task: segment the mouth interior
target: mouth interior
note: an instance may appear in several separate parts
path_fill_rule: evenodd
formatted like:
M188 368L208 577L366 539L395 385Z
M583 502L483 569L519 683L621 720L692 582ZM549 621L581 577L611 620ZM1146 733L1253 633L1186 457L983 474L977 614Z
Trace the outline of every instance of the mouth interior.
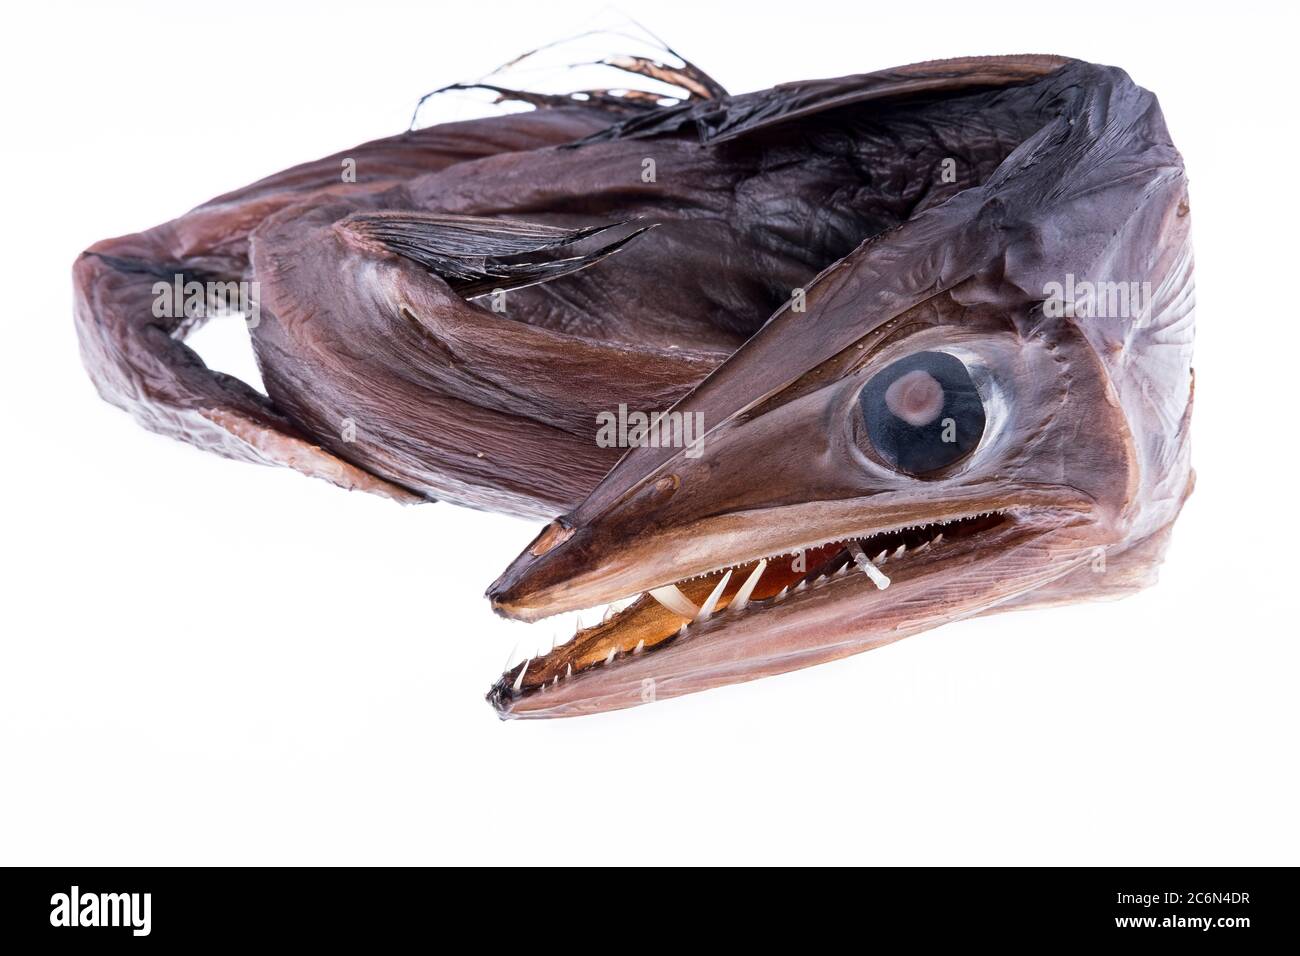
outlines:
M970 540L1005 526L1013 520L1005 511L989 513L891 530L859 538L842 539L795 552L755 560L684 580L609 606L601 623L578 630L569 640L546 653L511 667L499 680L493 693L512 698L547 689L591 669L614 664L621 656L653 653L688 635L691 626L725 611L731 615L758 613L806 591L828 586L862 572L879 588L888 587L889 577L903 577L960 550L969 550ZM760 564L764 567L750 583Z

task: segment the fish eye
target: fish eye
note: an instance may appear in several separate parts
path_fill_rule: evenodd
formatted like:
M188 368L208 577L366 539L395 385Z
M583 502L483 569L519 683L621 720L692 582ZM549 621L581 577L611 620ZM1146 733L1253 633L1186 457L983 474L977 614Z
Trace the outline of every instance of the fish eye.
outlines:
M912 476L922 476L946 467L967 456L979 443L986 425L984 403L968 369L961 360L945 352L927 351L899 359L877 374L861 390L858 400L866 435L878 457L891 466Z

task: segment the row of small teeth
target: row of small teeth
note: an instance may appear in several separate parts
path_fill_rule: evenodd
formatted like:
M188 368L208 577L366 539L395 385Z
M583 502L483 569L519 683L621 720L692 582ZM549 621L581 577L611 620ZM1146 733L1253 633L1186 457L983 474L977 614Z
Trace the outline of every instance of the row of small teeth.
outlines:
M568 662L563 677L557 674L552 679L549 684L544 682L537 690L543 691L549 686L555 686L562 680L567 680L572 677L574 672L571 662ZM534 657L529 656L512 684L513 691L517 693L521 690L525 676ZM604 660L605 665L612 664L619 654L619 648L614 646ZM635 656L641 654L645 648L645 640L641 639L631 653ZM679 631L679 636L684 635L687 629L687 625L683 624ZM509 671L509 665L505 670Z
M678 631L679 639L687 634L689 625L710 620L737 566L726 570L703 604L697 607L680 589L677 584L669 584L646 592L666 609L689 620ZM867 558L858 539L843 539L847 544L853 564L866 575L879 590L885 590L892 581L878 568L890 561L897 561L909 551L904 543L892 551L883 550L873 559ZM755 566L725 610L736 612L744 610L769 562L769 558L763 558ZM634 602L639 595L611 603L606 609L602 623ZM520 691L529 666L535 657L545 655L535 654L528 657L512 685L514 692ZM920 554L943 542L944 534L939 532L935 537L912 549L911 553ZM845 564L834 572L821 575L811 583L814 587L827 580L848 574L849 565ZM780 603L792 589L786 585L771 599L773 603ZM612 664L620 652L617 644L610 651L603 663ZM517 645L507 661L505 672L509 671L518 657ZM807 589L809 583L805 578L792 588L796 593ZM635 656L644 651L645 641L641 639L631 653ZM573 638L583 628L579 627L565 642L551 644L550 652ZM548 685L544 683L539 690L556 685L562 678L557 674ZM565 680L572 676L573 670L570 662L566 667ZM688 578L679 583L695 579Z
M1005 514L1005 510L995 510L974 513L953 519L902 526L872 533L873 535L894 534L905 534L939 526L946 526L955 522L973 520L989 516ZM767 555L763 560L770 561L814 551L836 544L842 544L847 546L850 542L863 540L860 536L832 539L802 548ZM725 570L736 570L749 562L714 569L681 579L676 583L681 584L711 576ZM876 564L882 563L887 557L899 558L908 550L903 544L892 553L883 550L872 562ZM913 553L919 553L931 545L941 543L944 536L942 531L931 540L915 548L911 549Z
M503 672L508 672L522 662L545 656L570 643L579 634L588 628L588 622L597 608L588 608L583 610L557 615L549 620L553 625L549 642L543 639L539 647L535 638L525 638L517 642L507 659ZM605 606L599 622L603 624L638 600L641 595L637 594L614 601ZM526 640L534 645L534 649L521 656Z

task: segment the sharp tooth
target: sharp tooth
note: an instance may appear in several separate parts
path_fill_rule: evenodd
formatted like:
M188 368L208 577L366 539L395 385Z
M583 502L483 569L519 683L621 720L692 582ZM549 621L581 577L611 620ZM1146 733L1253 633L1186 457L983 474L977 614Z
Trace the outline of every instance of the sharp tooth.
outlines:
M835 573L836 577L843 575L847 573L849 565L846 563L838 568Z
M531 657L524 665L514 681L512 686L514 691L516 692L520 691L524 677L531 662Z
M801 591L805 589L807 584L806 580L800 580L796 586L794 591Z
M753 592L767 565L767 559L762 559L756 566L744 582L728 607L736 611L743 610L747 605Z
M931 541L927 541L920 546L913 549L913 553L921 553L927 550L931 547Z
M877 565L881 565L886 562L888 555L887 551L882 550L872 562Z
M632 605L639 599L640 595L638 594L613 601L609 604L606 610L606 619L621 612Z
M707 621L712 615L732 575L732 570L727 570L717 584L704 603L694 621L699 622Z
M558 684L559 676L557 673L553 678L552 683L551 681L551 686Z
M943 533L939 533L933 540L933 544L937 545L942 542L944 537Z
M618 648L617 646L611 649L604 662L607 665L611 664L615 659L618 653Z
M522 641L517 643L508 656L507 660L503 669L503 673L510 670L518 660L518 656Z
M566 668L565 679L569 679L572 675L573 671L571 662L566 664Z
M891 557L896 560L904 555L906 551L906 545L901 543L894 552Z
M787 594L789 589L788 584L779 591L774 598L774 603L783 600Z
M663 606L674 613L693 620L700 611L680 590L676 585L671 584L659 588L651 589L648 593Z
M635 655L639 655L644 649L645 643L644 639L641 639L638 643L634 649L632 653Z
M680 628L678 632L678 638L684 638L687 633L688 625L684 623Z
M860 545L855 541L850 543L849 550L857 567L865 573L879 590L883 590L889 586L891 580L884 574L871 562L867 558Z

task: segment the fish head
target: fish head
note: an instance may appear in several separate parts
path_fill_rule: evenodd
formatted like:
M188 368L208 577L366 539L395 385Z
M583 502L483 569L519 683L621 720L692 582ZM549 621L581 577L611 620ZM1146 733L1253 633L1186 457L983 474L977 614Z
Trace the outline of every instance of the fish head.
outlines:
M1191 481L1186 437L1191 398L1191 265L1185 177L1151 97L1117 71L1080 65L1052 78L1040 95L1059 97L1044 127L1016 148L989 180L864 243L796 293L749 341L666 414L616 423L631 449L580 506L551 523L487 591L497 613L524 621L637 597L552 651L506 670L488 696L503 717L569 716L625 707L834 660L958 619L1009 608L1124 594L1147 584Z

